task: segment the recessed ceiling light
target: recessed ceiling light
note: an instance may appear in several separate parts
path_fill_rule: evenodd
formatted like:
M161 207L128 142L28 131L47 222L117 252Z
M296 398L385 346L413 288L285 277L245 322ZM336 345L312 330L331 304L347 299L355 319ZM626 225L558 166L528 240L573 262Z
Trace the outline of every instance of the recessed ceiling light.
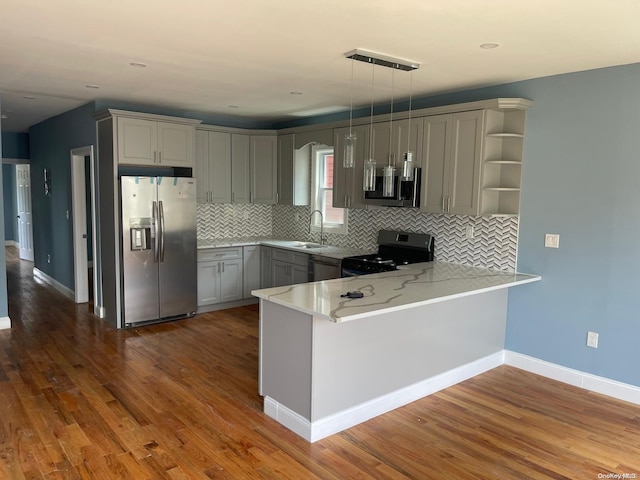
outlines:
M486 43L480 44L480 48L485 49L494 49L500 47L500 43L490 42L488 43Z
M298 91L291 91L290 94L293 95L303 95L303 93Z
M24 96L21 98L29 100L33 100L36 98L32 96Z
M140 62L130 62L129 65L136 68L146 68L147 66L147 64Z
M240 107L237 105L228 105L228 108L238 109Z
M91 89L97 89L101 88L97 85L89 84L90 85L86 85L85 87Z

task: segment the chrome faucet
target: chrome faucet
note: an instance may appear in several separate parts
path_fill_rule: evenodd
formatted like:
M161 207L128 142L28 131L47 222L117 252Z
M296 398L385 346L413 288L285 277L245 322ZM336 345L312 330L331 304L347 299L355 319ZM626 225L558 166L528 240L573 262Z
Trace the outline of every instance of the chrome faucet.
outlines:
M320 226L320 245L324 245L323 224L323 213L321 210L318 209L314 210L310 213L309 222L309 233L311 233L311 229L313 216L316 212L320 214L321 221Z

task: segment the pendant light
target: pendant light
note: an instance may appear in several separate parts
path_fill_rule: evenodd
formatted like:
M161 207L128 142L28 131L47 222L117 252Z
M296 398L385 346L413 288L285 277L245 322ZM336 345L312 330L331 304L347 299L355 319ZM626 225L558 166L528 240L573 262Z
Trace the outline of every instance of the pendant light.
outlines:
M410 73L410 90L409 103L408 126L407 130L408 134L407 149L404 155L401 178L405 181L414 181L414 171L413 152L410 151L411 121L412 99L412 84L413 70Z
M353 99L353 85L354 63L355 59L351 58L351 75L350 98L350 108L349 129L349 133L345 135L344 143L343 166L345 168L354 168L354 160L357 136L352 130Z
M371 99L371 113L369 143L370 141L369 150L370 154L369 158L365 163L364 167L363 190L366 191L375 191L376 175L376 162L374 158L373 145L373 136L372 132L373 118L374 87L375 69L375 59L371 59L372 67L372 76Z
M371 110L371 131L373 124L374 80L375 64L390 68L405 71L413 71L421 66L417 62L357 48L344 54L346 58L372 64L372 87ZM370 133L370 155L364 166L363 191L375 191L376 185L376 163L373 150L373 135ZM390 156L388 166L383 168L383 196L394 196L394 177L396 160L394 156L392 165ZM349 156L347 149L353 147L352 152L355 147L355 135L351 131L352 118L350 113L350 134L345 136L345 146L344 165L346 168ZM404 157L402 176L409 175L413 178L413 156L412 152L407 151ZM391 107L391 116L393 113L393 97ZM353 64L352 66L352 84L353 82ZM392 131L390 126L390 136ZM349 167L354 166L350 163Z
M394 197L394 189L395 155L393 152L389 152L388 165L383 170L383 197ZM392 148L393 126L393 116L394 86L395 66L392 70L391 95L390 120L389 125L389 143L390 149ZM394 165L391 164L393 158Z

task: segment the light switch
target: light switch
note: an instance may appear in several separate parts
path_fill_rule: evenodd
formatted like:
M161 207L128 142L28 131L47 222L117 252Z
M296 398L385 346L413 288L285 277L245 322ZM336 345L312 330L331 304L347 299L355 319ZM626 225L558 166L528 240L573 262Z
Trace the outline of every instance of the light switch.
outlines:
M559 248L559 234L546 234L545 237L545 247L550 248Z

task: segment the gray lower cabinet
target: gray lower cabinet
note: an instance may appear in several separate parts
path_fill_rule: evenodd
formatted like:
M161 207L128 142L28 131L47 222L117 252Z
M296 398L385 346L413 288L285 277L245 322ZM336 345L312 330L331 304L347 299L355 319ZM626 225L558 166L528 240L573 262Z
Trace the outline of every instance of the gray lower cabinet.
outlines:
M260 248L260 288L268 288L272 287L271 260L271 255L272 247L262 246Z
M309 281L309 255L304 253L295 252L290 250L275 248L271 248L271 286L274 287L301 283L305 283Z
M252 298L251 291L256 290L261 288L261 247L257 245L252 246L247 246L243 247L243 261L244 265L243 270L243 281L244 285L243 294L243 298Z
M197 273L198 293L197 297L198 307L243 299L243 256L241 247L233 248L207 249L198 251L198 266Z

